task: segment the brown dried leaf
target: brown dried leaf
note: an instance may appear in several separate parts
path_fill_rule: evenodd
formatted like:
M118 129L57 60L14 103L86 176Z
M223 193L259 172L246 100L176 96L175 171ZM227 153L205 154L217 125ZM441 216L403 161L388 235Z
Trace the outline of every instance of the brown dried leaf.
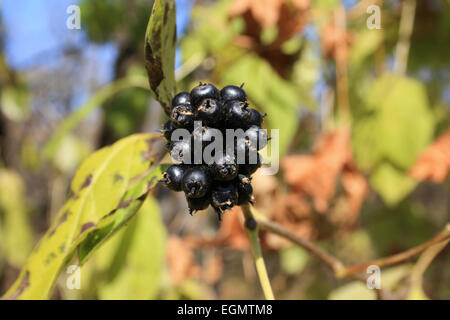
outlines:
M427 148L423 151L415 165L411 168L410 173L411 176L420 181L430 180L436 183L442 183L448 175L450 171L450 129L439 137Z
M337 26L334 21L330 21L322 28L320 37L322 49L322 51L327 59L333 59L339 63L346 63L348 60L348 48L350 47L353 38L351 34L346 30Z
M229 9L229 17L242 16L246 26L243 35L237 36L234 40L235 44L243 46L247 49L251 48L255 52L270 63L275 70L282 76L286 76L291 70L293 65L298 58L300 51L290 54L285 54L281 48L282 44L300 32L306 25L308 21L310 13L310 0L297 0L293 2L289 0L234 0ZM263 29L276 26L278 30L277 36L272 43L268 44L263 43L261 37Z
M222 276L223 272L223 260L222 256L218 254L215 254L210 256L205 260L204 265L202 269L202 279L206 282L210 284L214 284L218 282Z
M170 272L170 276L172 283L177 284L188 278L195 278L199 276L200 272L200 268L195 262L193 253L193 249L189 242L185 241L177 236L171 236L168 241L167 245L167 249L166 256Z
M238 250L246 250L249 248L249 244L248 237L244 229L243 224L240 217L241 215L241 211L240 207L235 206L232 210L227 213L223 218L220 229L218 234L218 238L227 246L231 247Z
M352 160L350 149L350 132L346 129L341 129L334 132L322 136L315 145L313 154L308 156L291 156L284 159L282 163L282 167L285 172L285 180L298 192L305 193L313 198L315 210L322 213L328 211L329 200L335 191L337 178L347 163L350 164Z
M230 7L229 11L229 15L233 17L234 16L241 15L250 10L254 18L258 21L261 26L266 27L270 27L275 25L278 21L280 8L284 1L285 0L234 0Z

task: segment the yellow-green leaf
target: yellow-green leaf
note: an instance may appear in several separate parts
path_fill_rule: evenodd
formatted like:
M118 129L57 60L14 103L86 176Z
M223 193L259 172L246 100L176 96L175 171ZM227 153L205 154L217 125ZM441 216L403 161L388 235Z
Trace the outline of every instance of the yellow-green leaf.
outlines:
M381 196L386 204L390 206L394 206L396 204L412 191L417 184L417 181L412 178L402 171L396 168L388 163L384 163L378 167L370 177L370 182L372 186Z
M407 171L416 160L421 151L430 143L433 133L434 117L429 106L427 95L424 85L414 79L399 75L386 73L374 81L368 93L364 97L364 105L365 116L356 119L353 134L353 149L356 160L361 169L368 171L371 175L370 180L372 185L388 205L395 205L407 195L413 188L415 184L408 176Z
M0 228L2 229L1 250L8 263L19 268L23 266L33 246L33 237L28 214L28 209L26 205L25 185L21 177L15 172L10 170L0 169Z
M159 292L161 285L165 254L166 231L161 216L158 204L154 198L149 197L124 232L119 242L113 243L116 249L111 251L109 257L103 257L103 261L108 263L103 265L110 278L99 286L98 296L102 299L154 299ZM103 250L97 253L103 256Z
M158 141L159 136L152 134L136 134L118 141L113 145L97 151L85 160L77 172L71 184L71 196L59 212L56 219L32 254L17 280L7 292L4 297L14 299L45 299L50 296L58 275L72 258L79 246L79 259L82 264L99 245L134 215L142 204L148 191L154 184L161 172L161 168L150 169L150 165L154 162L152 146Z
M145 64L148 74L151 93L157 101L159 101L167 113L169 112L171 99L176 90L175 85L175 72L174 68L175 60L176 33L175 20L175 0L155 0L147 28L145 42Z

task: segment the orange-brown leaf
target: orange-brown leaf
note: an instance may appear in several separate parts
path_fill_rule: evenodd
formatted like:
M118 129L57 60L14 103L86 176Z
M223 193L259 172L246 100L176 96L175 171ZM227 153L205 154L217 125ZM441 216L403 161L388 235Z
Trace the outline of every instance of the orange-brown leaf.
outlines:
M448 175L450 171L450 129L439 137L427 148L423 151L415 165L411 168L410 172L411 176L420 181L430 180L436 183L442 183Z

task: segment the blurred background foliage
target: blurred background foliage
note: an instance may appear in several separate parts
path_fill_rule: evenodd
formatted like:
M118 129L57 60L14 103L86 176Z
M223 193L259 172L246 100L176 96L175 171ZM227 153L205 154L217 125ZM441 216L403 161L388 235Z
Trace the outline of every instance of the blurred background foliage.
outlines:
M267 129L280 129L280 172L275 176L255 176L256 209L296 234L317 242L350 265L403 251L422 243L440 231L450 220L450 39L450 2L446 0L403 1L395 0L269 0L177 0L177 90L189 90L201 80L220 85L245 83L251 106L269 114L264 125ZM66 29L68 1L0 1L0 293L5 293L68 195L70 182L80 162L94 150L136 132L158 131L166 116L145 88L144 36L152 5L151 0L81 0L81 30ZM65 285L67 274L62 273L52 299L219 299L262 298L238 208L227 215L219 226L215 215L204 211L190 218L183 196L157 187L128 226L108 241L82 269L82 290L68 290ZM335 279L314 257L276 236L262 232L264 255L277 299L332 299L377 298L364 284ZM383 284L394 298L450 299L450 249L445 248L426 271L420 288L412 286L413 262L382 270ZM373 3L381 7L381 29L368 29L366 8ZM412 23L412 31L403 33L402 20ZM403 12L404 5L417 4L411 15ZM44 152L56 134L59 138L52 145L52 153ZM406 46L406 56L398 50Z

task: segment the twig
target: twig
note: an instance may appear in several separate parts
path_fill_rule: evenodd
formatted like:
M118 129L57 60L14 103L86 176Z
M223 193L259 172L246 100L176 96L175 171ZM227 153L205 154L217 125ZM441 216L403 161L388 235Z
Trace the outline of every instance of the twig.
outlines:
M371 265L376 265L380 267L390 266L410 259L434 245L439 243L448 242L450 238L450 224L447 225L442 232L425 243L414 248L408 250L404 252L358 265L345 267L341 261L332 255L328 253L312 242L293 233L287 230L282 226L275 222L270 221L259 214L255 213L257 217L256 221L259 226L266 231L271 232L287 239L305 249L320 260L332 270L336 278L352 277L356 279L364 281L364 277L359 276L356 274L363 272Z
M411 285L414 286L414 285L422 287L422 281L423 275L426 270L430 264L436 257L446 246L450 241L450 239L448 239L433 245L427 248L421 256L420 256L411 273L410 280L411 278Z
M305 249L309 252L315 256L325 264L335 273L339 271L345 267L342 262L319 247L310 241L297 235L292 233L287 230L282 226L277 223L265 220L257 219L257 223L261 226L261 228L269 232L271 232L289 240Z
M371 261L366 263L353 266L346 267L335 274L338 278L342 278L356 273L362 272L366 270L368 266L372 265L376 265L381 268L382 267L393 265L410 259L415 256L424 251L428 248L436 244L446 241L450 238L450 224L448 224L443 231L425 243L416 247L412 248L401 253L396 254L383 258Z
M275 300L274 295L271 286L262 254L258 233L258 226L256 221L250 209L248 204L241 206L243 214L245 218L245 227L250 239L252 253L255 261L255 264L260 283L265 296L266 300Z
M409 50L410 46L410 39L412 34L414 22L416 6L416 0L405 0L402 5L402 10L399 29L399 37L396 48L395 53L394 71L400 74L404 74L406 71L408 59Z

